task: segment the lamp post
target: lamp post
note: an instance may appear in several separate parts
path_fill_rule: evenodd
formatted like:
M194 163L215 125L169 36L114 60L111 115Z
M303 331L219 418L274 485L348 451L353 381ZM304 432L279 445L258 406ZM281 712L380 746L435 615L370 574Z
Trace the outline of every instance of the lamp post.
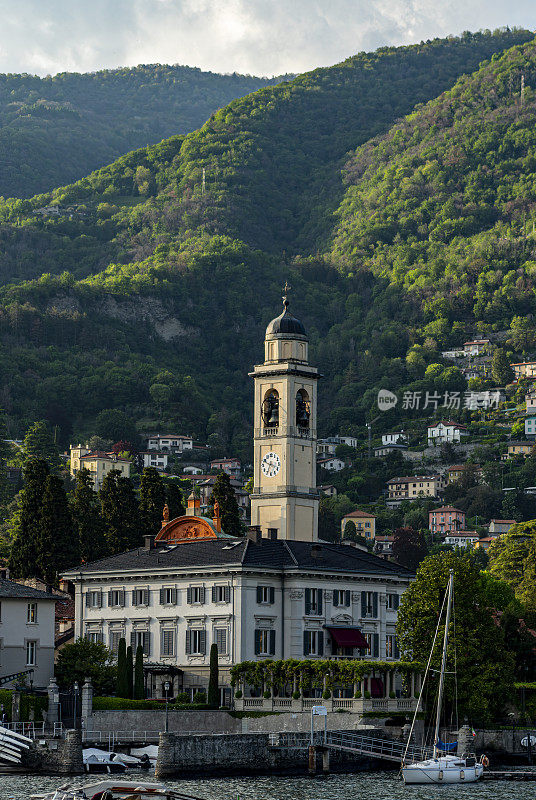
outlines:
M515 752L515 712L511 712L507 715L511 718L512 724L512 754L516 753Z
M79 691L79 684L75 681L73 688L74 698L73 721L73 726L75 730L77 726L77 702Z
M166 681L164 684L165 696L166 705L165 706L165 731L167 734L169 729L168 708L169 694L170 686L170 682Z

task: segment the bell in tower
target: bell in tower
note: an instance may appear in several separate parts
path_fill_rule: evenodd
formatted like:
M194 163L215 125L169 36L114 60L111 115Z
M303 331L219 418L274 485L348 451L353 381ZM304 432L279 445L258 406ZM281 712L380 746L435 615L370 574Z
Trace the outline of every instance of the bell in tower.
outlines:
M265 337L265 363L256 366L251 374L255 383L254 476L254 487L251 499L251 523L260 527L263 536L273 538L276 531L278 538L307 541L316 541L318 537L318 494L316 488L316 398L318 371L308 363L308 338L303 323L289 312L288 287L285 283L283 301L283 312L268 324Z

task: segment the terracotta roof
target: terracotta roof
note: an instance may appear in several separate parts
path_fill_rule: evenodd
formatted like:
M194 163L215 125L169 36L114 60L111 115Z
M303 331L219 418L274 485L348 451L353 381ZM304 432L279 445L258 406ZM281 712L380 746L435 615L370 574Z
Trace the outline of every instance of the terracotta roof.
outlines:
M506 524L516 524L516 520L511 520L495 519L491 519L489 524L493 523Z
M453 421L443 420L438 420L435 424L431 425L428 425L428 429L437 427L438 425L442 424L446 426L453 426L462 429L466 429L466 426L462 424Z
M427 476L409 476L395 477L386 482L389 484L392 483L417 482L432 480L438 480L440 476L436 475L429 475Z
M355 518L357 517L362 518L366 517L367 518L375 518L375 515L371 513L365 512L359 509L357 509L344 515L343 519L350 518Z
M441 507L434 509L432 509L429 513L449 512L464 513L463 511L454 507L450 506L443 506L445 507Z

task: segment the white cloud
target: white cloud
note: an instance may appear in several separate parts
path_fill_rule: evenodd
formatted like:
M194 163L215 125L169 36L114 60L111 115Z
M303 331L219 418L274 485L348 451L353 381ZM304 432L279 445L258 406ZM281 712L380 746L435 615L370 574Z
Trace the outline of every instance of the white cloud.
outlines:
M536 11L534 0L410 0L90 0L0 0L0 71L47 73L69 70L86 71L142 63L181 63L221 72L237 71L268 75L303 71L322 65L333 64L361 50L372 50L382 45L405 44L461 31L519 25L536 28Z

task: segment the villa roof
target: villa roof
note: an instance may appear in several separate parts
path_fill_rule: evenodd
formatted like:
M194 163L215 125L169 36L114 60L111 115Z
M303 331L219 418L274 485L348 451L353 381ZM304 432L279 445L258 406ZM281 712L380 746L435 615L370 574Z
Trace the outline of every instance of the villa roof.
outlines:
M76 578L76 574L125 572L132 574L149 571L174 569L189 571L193 568L213 568L234 566L238 567L283 570L308 570L316 572L339 572L387 576L413 577L413 572L397 564L387 562L367 552L347 546L321 542L317 543L262 539L257 544L245 538L218 539L214 538L149 549L139 548L70 569L64 573Z
M436 513L441 512L439 513L448 512L465 513L463 511L452 506L444 506L442 507L436 508L431 510L430 513Z

